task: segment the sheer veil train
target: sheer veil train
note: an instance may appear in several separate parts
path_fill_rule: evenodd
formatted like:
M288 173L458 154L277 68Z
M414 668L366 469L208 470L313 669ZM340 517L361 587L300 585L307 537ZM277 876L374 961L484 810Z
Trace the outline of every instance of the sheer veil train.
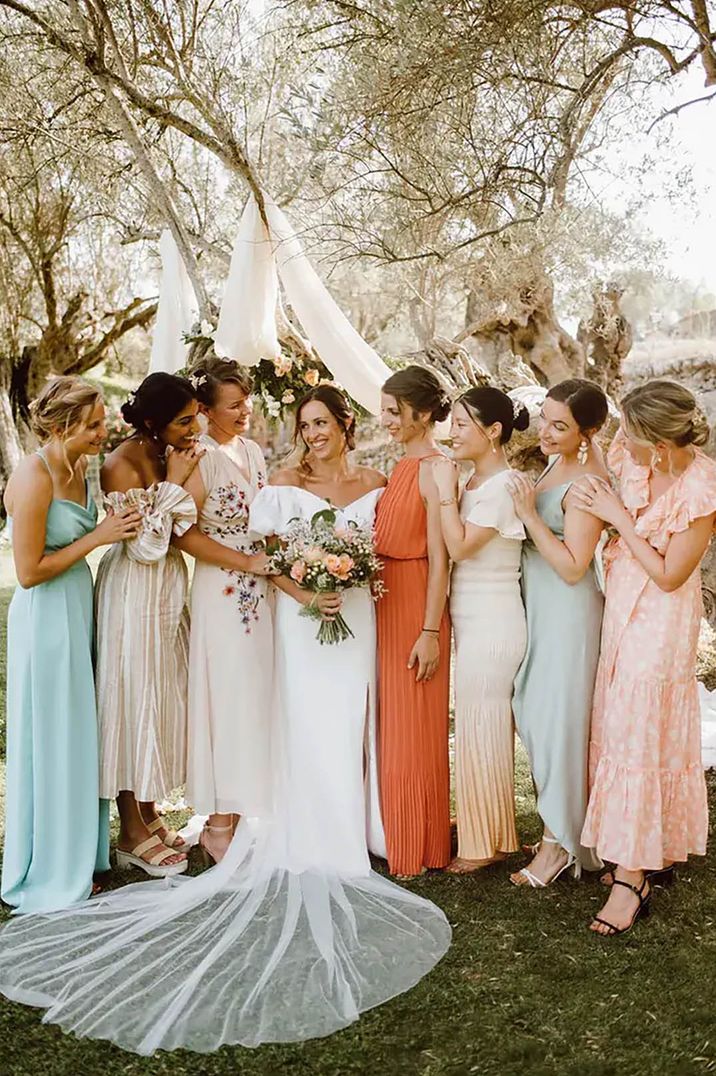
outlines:
M364 592L350 592L346 613L356 638L333 648L316 645L314 623L298 616L296 602L279 594L276 609L277 683L292 686L286 698L277 693L273 716L274 817L241 820L224 860L198 877L136 883L52 915L14 917L0 935L0 990L7 998L46 1009L44 1019L78 1035L104 1039L141 1054L181 1047L208 1053L227 1043L249 1046L325 1036L353 1022L359 1014L411 988L441 959L450 944L451 930L438 907L371 871L366 851L362 771L354 767L343 745L355 734L361 759L366 689L355 697L355 677L364 677L373 626L371 601ZM252 505L252 523L260 533L279 533L281 520L317 508L305 491L267 487ZM337 790L359 803L357 828L330 807ZM333 784L323 798L315 795L317 767L332 774ZM372 518L376 498L371 495L345 510Z

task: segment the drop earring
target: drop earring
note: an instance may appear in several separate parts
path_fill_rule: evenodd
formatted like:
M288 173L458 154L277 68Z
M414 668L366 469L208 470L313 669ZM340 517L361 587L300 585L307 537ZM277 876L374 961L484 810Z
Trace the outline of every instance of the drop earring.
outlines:
M577 461L580 466L586 466L588 458L589 447L589 443L586 439L582 439L579 446L577 454Z
M491 450L493 454L497 454L497 450L495 440L491 438Z

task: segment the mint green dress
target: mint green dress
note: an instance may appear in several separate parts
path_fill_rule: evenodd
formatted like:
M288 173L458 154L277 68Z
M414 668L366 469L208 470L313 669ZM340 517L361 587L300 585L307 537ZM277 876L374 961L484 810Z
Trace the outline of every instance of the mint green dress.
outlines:
M93 662L93 586L89 567L83 559L56 578L26 590L18 584L9 608L7 652L7 744L6 823L2 873L2 899L19 913L51 912L87 898L91 892L93 871L109 870L108 803L98 799L98 744ZM55 498L50 505L46 525L46 552L57 551L95 528L98 512L87 487L87 505Z
M546 827L559 839L561 845L576 858L578 867L593 871L601 865L592 850L582 847L580 839L588 802L588 753L592 701L600 648L600 638L604 599L592 564L578 584L568 585L543 558L530 540L523 542L521 582L527 620L527 652L516 677L513 709L517 730L528 754L537 797L537 809ZM537 495L537 512L557 537L564 539L564 510L561 504L572 483L565 483Z

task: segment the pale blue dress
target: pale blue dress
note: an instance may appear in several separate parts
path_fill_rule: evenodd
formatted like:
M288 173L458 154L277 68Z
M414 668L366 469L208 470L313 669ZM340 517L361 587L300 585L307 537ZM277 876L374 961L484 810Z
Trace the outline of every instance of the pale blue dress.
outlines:
M582 847L580 839L588 802L588 751L592 701L599 654L604 597L597 583L594 561L578 584L571 585L562 580L528 539L522 545L522 590L527 620L527 651L515 681L513 708L517 729L529 757L537 799L537 809L544 823L565 849L576 857L578 866L589 870L598 869L601 864L592 850ZM569 482L537 494L537 513L560 540L564 540L564 499L570 487Z
M87 898L91 892L93 872L109 870L108 803L98 799L98 744L93 662L93 584L88 564L82 559L61 575L29 589L17 586L9 608L7 652L7 743L6 822L2 872L2 900L22 913L54 911ZM86 506L60 498L51 501L46 522L46 552L54 552L82 537L97 525L97 509L87 486Z

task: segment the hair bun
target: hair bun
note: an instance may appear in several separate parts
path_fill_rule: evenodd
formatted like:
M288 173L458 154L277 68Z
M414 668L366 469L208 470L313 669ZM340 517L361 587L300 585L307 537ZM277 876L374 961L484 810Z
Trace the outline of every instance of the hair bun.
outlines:
M126 401L121 405L120 410L123 418L128 425L135 427L139 419L139 410L136 405L134 398L134 393L132 397Z
M451 398L447 391L440 390L438 401L432 412L432 419L436 422L443 422L450 414L452 405Z
M514 416L513 425L513 429L522 432L526 431L530 424L530 414L528 409L525 404L520 401L513 401Z
M708 442L711 435L711 428L707 416L701 407L697 402L691 420L691 443L698 447L704 447Z

